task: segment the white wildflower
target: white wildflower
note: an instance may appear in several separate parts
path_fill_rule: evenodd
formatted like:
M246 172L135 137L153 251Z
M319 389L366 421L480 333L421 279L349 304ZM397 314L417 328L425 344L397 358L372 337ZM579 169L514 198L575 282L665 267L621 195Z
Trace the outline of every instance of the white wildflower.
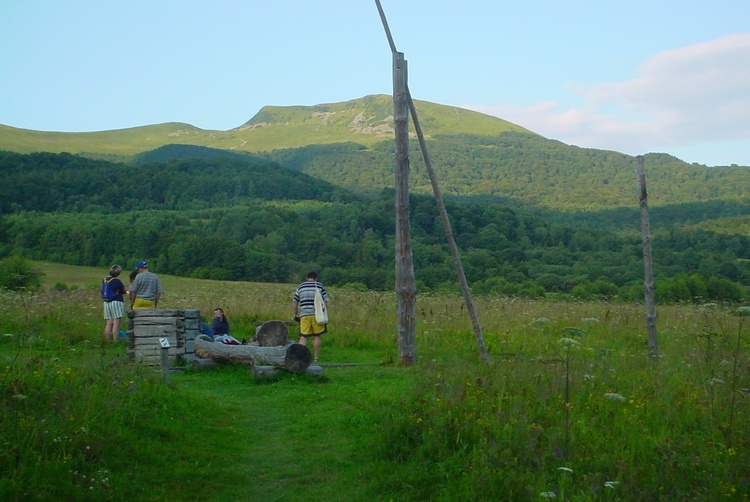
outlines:
M558 467L558 470L571 473L574 471L570 468L566 467Z
M580 346L580 342L572 338L569 338L565 337L560 339L557 343L565 347L576 347Z
M600 322L598 318L592 317L590 318L582 318L581 321L582 323L587 324L597 324Z
M548 499L552 499L556 498L556 494L553 492L543 492L539 495L543 498Z
M722 379L718 378L713 378L706 382L710 385L721 385L725 383L726 382Z
M545 317L541 317L532 321L531 325L537 327L543 327L548 325L551 324L551 320Z
M618 485L621 483L618 481L607 481L603 484L607 488L613 489Z
M610 400L618 402L625 402L626 398L623 396L617 393L606 393L605 392L604 397Z

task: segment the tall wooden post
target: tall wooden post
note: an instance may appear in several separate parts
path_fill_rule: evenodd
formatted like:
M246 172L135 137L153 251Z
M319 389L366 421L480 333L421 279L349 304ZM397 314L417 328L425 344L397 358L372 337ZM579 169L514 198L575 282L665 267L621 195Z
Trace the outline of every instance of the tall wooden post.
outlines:
M396 200L395 284L397 300L398 320L398 356L400 365L411 366L417 363L415 332L416 309L415 304L416 292L410 235L409 200L409 160L408 141L409 127L408 118L409 114L407 88L407 66L403 53L393 52L393 80L394 120L396 151L396 174L395 178Z
M656 325L656 317L652 263L650 228L649 216L648 211L647 192L643 162L643 156L638 155L636 161L636 166L639 192L644 266L644 280L646 311L646 316L649 352L654 361L658 361L658 343Z

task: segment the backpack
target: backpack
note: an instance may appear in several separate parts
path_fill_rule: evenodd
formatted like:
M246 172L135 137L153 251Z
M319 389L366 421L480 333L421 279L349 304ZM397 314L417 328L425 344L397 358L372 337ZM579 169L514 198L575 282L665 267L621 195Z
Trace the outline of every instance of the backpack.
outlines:
M117 295L117 293L112 286L110 282L113 278L108 276L107 278L103 279L101 287L101 294L102 300L109 302L114 300Z

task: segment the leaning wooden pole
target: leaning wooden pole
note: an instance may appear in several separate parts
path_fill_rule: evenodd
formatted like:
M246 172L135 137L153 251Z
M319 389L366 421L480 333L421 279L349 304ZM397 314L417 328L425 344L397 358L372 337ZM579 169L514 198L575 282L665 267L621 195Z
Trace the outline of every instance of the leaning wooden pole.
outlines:
M418 117L416 109L409 90L407 80L405 90L409 108L412 116L423 157L433 189L442 224L450 249L457 274L471 320L480 355L485 362L489 362L488 354L476 311L464 271L440 189L432 164ZM398 54L386 17L379 0L375 0L376 4L392 53Z
M399 365L411 366L417 363L415 332L416 309L415 304L416 292L410 235L409 200L409 161L408 138L409 133L407 87L407 66L403 53L394 52L393 57L393 84L394 124L396 144L396 197L395 206L396 212L395 275L395 285L397 300L398 322L398 349Z
M644 266L644 280L648 342L649 352L654 362L658 361L658 343L656 325L656 314L654 292L654 285L652 265L650 226L648 210L648 199L644 169L643 164L643 156L638 155L636 161L636 167L639 191Z
M417 114L416 108L407 87L407 94L409 106L424 160L431 183L442 224L450 250L456 271L471 320L478 348L480 355L485 362L490 362L478 317L464 271L458 249L454 237L442 195L426 144L425 140Z

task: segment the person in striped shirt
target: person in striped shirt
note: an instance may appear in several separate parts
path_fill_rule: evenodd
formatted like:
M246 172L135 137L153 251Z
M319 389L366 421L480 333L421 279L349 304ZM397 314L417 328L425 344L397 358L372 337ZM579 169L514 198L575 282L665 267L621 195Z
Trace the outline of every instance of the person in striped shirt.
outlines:
M300 284L295 291L293 298L293 308L295 321L299 322L300 336L299 344L306 345L308 338L313 337L313 361L318 362L321 343L321 335L327 333L327 324L318 324L315 315L314 298L316 290L319 290L326 304L327 309L329 298L326 290L322 283L318 282L318 274L312 270L306 277L306 281Z

